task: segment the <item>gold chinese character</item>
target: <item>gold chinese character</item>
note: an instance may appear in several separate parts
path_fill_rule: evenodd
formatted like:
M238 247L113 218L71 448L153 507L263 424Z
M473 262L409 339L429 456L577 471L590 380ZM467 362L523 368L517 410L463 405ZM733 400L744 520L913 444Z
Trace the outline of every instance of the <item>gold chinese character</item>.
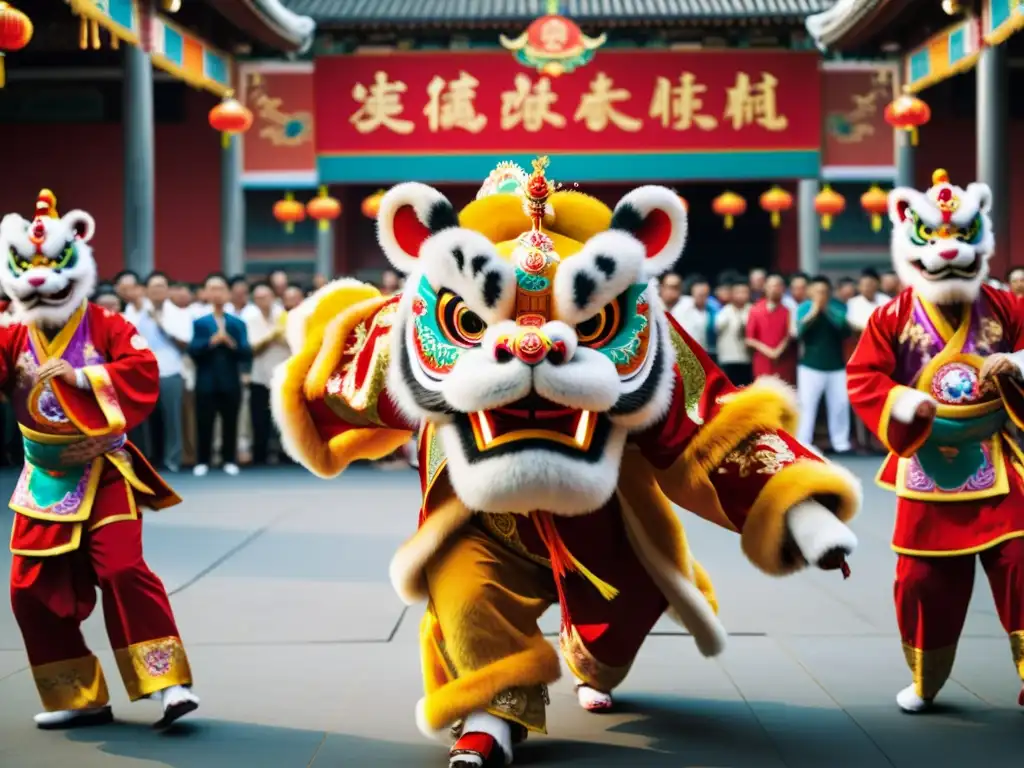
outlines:
M666 77L657 78L649 113L652 118L659 119L665 128L670 127L674 130L688 130L694 125L705 131L716 129L718 122L714 116L701 113L703 102L702 95L706 93L708 87L697 82L695 75L689 72L684 72L680 76L676 86Z
M629 100L632 96L626 88L613 88L613 80L600 71L595 79L590 82L590 91L582 96L574 117L575 122L584 121L587 128L592 131L604 131L610 123L624 131L635 132L642 128L642 121L616 110L615 104Z
M374 82L368 87L358 82L352 89L352 98L362 106L348 119L358 132L367 134L381 127L385 127L396 133L407 135L414 131L413 121L399 118L404 109L400 96L408 90L406 84L400 81L389 82L387 72L377 71L374 76Z
M778 79L768 73L763 73L760 83L751 83L750 77L745 72L738 72L736 79L736 85L727 90L727 103L724 115L725 119L731 120L734 129L738 130L747 125L756 124L770 131L784 131L788 125L788 118L778 113L776 96L778 83Z
M471 133L478 133L486 126L487 117L476 112L474 102L479 81L464 71L460 71L459 76L456 80L448 81L438 75L433 78L427 88L429 99L423 113L427 117L429 129L433 132L460 128Z
M556 128L563 128L566 124L566 118L552 109L558 98L551 90L551 84L548 77L541 77L534 85L527 75L521 73L516 75L514 82L515 90L503 92L501 96L501 126L503 130L509 130L521 124L526 131L537 132L546 123Z

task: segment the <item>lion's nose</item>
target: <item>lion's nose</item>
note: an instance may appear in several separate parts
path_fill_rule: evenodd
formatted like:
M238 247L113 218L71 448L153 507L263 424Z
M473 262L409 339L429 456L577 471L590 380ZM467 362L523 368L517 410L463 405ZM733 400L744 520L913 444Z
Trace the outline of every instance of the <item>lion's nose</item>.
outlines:
M534 366L546 360L551 363L557 365L566 361L566 348L564 343L560 341L553 341L540 331L532 328L527 330L521 330L513 334L502 335L496 342L494 352L495 360L501 364L516 359L530 366Z
M948 249L943 251L938 255L945 260L952 260L958 257L959 253L959 250L954 248L955 249Z
M30 277L27 282L32 286L37 287L42 286L46 281L46 277Z

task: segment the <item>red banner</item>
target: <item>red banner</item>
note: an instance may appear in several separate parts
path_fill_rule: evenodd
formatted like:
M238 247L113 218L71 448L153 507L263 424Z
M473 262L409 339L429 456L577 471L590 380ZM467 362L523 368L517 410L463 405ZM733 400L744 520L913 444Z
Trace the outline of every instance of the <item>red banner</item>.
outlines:
M819 150L821 145L821 84L818 54L780 51L600 51L591 65L554 79L522 68L508 52L428 52L319 57L314 68L317 155L438 155L499 152L661 152Z

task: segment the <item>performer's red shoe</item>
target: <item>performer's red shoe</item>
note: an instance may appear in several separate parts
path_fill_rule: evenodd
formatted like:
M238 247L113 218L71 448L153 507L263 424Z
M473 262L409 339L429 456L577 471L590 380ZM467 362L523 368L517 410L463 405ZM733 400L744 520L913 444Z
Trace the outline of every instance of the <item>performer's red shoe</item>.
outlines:
M508 762L507 757L495 738L487 733L472 732L463 734L451 749L449 768L503 768Z

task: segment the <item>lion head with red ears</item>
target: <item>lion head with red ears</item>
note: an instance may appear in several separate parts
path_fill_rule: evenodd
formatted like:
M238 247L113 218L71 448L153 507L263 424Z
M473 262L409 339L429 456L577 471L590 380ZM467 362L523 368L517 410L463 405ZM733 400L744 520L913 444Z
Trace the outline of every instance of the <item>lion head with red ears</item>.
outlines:
M412 421L434 423L442 440L453 488L468 507L484 512L521 512L543 509L562 515L585 514L602 506L615 491L627 434L654 424L670 407L675 357L664 309L649 287L649 279L671 268L682 253L687 231L687 214L678 196L666 188L645 185L627 194L613 209L577 191L559 191L545 178L543 158L531 174L507 172L459 213L439 191L417 182L398 185L384 196L378 213L378 234L383 250L394 267L409 275L394 324L387 389Z
M990 187L982 183L971 183L965 189L952 184L945 170L936 170L933 175L933 186L923 193L911 188L896 188L889 194L889 212L892 225L892 251L894 268L903 284L911 287L925 299L935 304L970 303L976 299L989 272L989 261L995 247L990 216L992 199Z
M0 286L12 302L19 320L54 327L62 326L92 293L96 285L97 269L89 243L95 232L95 220L85 211L73 210L61 217L57 214L55 196L48 190L42 190L38 196L34 218L30 221L15 213L8 214L0 222L0 253L5 259L0 273Z

